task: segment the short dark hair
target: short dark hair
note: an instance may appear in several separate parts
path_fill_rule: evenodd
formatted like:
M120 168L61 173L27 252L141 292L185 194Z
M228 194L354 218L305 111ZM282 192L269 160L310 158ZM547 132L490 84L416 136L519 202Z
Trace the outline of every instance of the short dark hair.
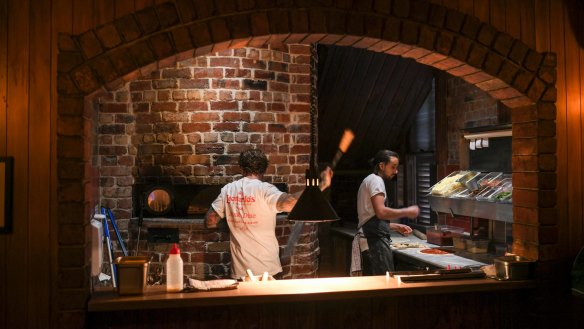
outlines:
M369 160L370 164L372 167L374 172L378 172L378 164L381 163L385 163L389 162L391 157L396 157L399 161L399 156L396 152L389 150L381 150L376 153L375 157Z
M269 162L264 152L259 149L249 149L242 152L239 157L239 164L244 174L255 174L262 175L266 172Z

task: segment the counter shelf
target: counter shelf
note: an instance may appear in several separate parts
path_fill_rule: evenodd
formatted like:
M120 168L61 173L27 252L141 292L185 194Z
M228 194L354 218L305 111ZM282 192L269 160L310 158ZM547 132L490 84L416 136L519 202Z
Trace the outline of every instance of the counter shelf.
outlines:
M511 223L513 223L513 205L509 202L502 202L482 201L471 199L442 197L431 195L429 195L428 198L431 209L434 211L442 213L480 218L496 220Z
M239 305L265 303L281 303L336 300L342 300L360 298L397 297L406 296L469 292L494 291L533 288L535 283L531 280L517 281L501 281L487 278L446 280L429 282L409 283L402 283L398 279L385 276L368 276L366 277L348 277L282 280L262 282L241 282L237 289L216 291L205 291L190 293L167 293L164 285L147 287L143 295L129 296L120 296L111 290L94 292L88 303L88 312L99 312L156 309L165 309L193 307Z

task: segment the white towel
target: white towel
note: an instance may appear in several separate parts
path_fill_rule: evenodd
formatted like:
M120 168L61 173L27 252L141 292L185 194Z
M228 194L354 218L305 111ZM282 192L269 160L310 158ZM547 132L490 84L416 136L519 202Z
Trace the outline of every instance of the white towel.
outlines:
M363 234L362 229L359 229L355 235L352 244L351 264L350 271L350 276L361 276L362 272L361 253L368 250L368 246L367 241Z

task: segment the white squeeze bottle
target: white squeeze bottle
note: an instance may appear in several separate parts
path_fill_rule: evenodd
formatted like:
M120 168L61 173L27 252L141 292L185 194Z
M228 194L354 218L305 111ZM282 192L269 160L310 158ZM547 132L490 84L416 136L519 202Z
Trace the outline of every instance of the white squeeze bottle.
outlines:
M183 290L183 261L180 255L180 250L175 242L166 261L167 285L167 292L179 292Z

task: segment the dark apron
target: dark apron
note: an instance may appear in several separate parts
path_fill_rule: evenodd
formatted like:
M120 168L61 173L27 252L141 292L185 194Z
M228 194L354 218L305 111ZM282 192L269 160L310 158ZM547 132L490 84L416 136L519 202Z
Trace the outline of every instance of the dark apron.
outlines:
M390 246L391 241L388 221L381 220L374 216L365 223L362 227L363 232L367 240L369 250L362 253L363 267L363 275L385 275L387 271L394 271L393 255Z

